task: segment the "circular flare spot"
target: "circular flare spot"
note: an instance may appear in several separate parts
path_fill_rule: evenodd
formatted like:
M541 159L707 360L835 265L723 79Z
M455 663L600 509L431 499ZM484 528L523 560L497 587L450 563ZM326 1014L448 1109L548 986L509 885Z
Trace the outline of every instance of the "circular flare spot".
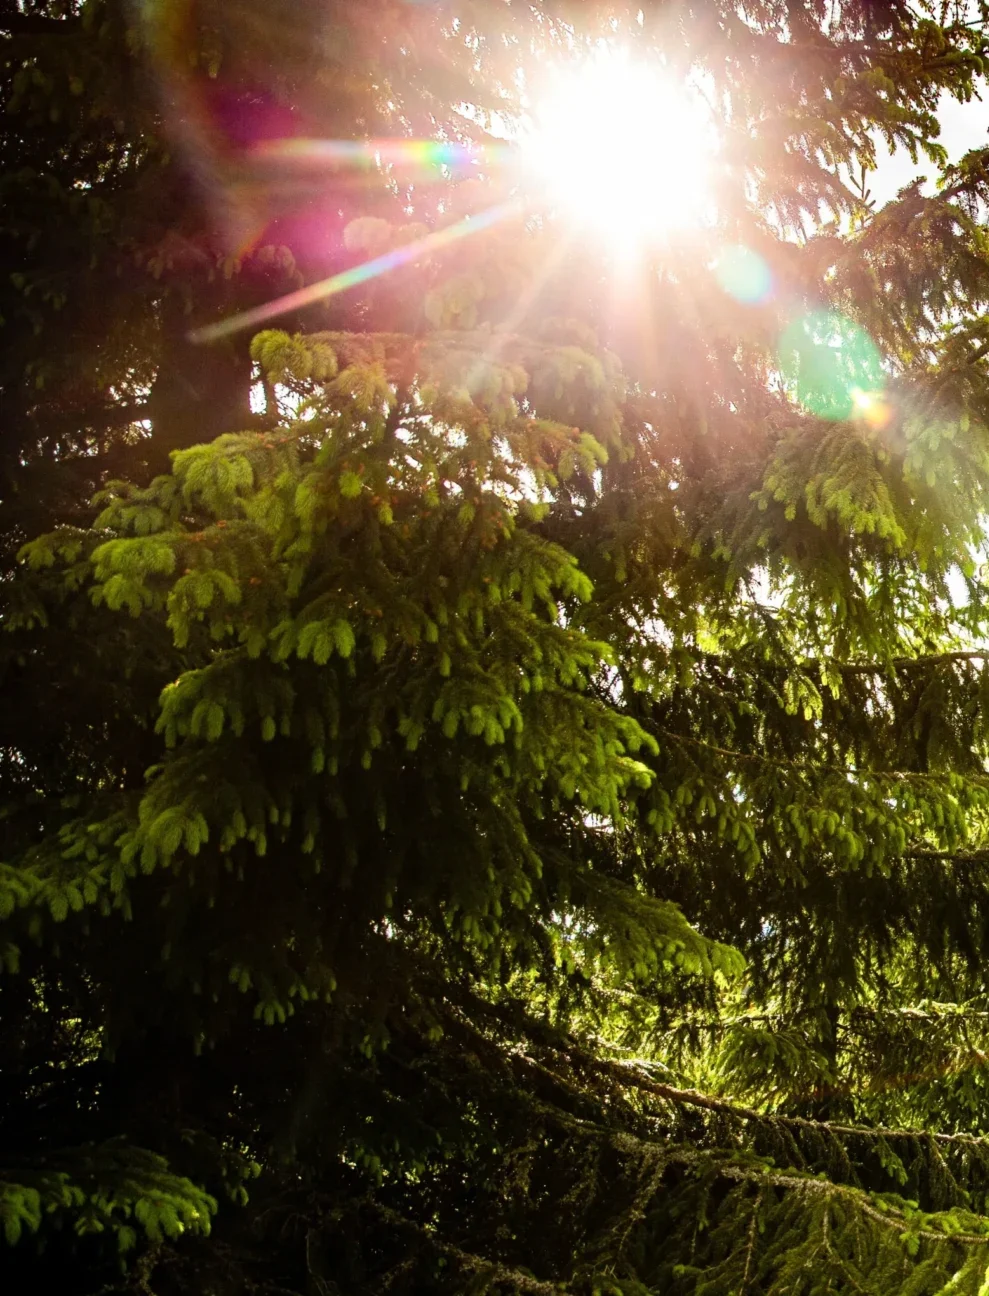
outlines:
M863 398L870 407L881 402L881 394L886 384L879 350L866 331L849 319L836 313L821 311L802 316L789 325L780 339L779 354L780 369L789 393L806 411L823 418L838 421L864 415Z
M720 285L728 294L744 304L755 305L766 301L772 293L772 275L768 265L760 255L743 245L725 247L715 265L715 275Z

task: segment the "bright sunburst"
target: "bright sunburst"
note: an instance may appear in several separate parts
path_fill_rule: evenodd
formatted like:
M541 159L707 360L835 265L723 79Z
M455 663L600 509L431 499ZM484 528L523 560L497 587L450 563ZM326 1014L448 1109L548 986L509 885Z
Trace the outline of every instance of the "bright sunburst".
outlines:
M535 105L531 129L524 146L526 165L561 214L608 237L619 249L638 246L651 237L698 222L709 205L709 178L712 153L712 125L701 94L687 85L678 85L663 71L608 50L577 67L558 70Z

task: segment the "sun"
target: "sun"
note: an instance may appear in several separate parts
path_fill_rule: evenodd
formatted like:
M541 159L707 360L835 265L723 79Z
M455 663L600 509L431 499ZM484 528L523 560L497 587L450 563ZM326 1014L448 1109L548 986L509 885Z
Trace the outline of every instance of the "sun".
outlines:
M524 162L530 181L563 217L602 236L619 248L635 248L652 238L702 222L710 208L709 184L713 149L712 117L699 91L688 84L677 84L665 70L608 50L575 67L556 70L533 107L530 128L523 142Z

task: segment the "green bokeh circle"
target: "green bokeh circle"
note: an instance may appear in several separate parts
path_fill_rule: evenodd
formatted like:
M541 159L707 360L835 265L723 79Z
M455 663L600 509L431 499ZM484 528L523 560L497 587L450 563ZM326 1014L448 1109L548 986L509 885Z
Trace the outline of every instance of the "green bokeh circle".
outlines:
M856 412L856 396L861 393L878 393L885 387L885 377L878 348L865 330L847 318L832 312L821 311L807 314L792 322L781 335L779 347L780 370L791 396L807 411L820 417L836 421L850 418Z

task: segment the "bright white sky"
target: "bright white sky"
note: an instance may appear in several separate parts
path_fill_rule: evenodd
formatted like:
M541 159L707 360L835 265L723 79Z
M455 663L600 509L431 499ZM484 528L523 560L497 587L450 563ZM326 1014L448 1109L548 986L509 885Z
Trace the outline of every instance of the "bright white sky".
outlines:
M971 149L989 145L989 89L983 89L983 99L962 103L946 95L942 100L939 118L941 125L940 141L948 151L950 161L955 162ZM880 145L877 170L869 176L868 183L874 199L880 205L894 197L897 191L907 185L919 175L932 175L935 169L922 157L914 164L904 150L891 157L884 153L885 145Z

